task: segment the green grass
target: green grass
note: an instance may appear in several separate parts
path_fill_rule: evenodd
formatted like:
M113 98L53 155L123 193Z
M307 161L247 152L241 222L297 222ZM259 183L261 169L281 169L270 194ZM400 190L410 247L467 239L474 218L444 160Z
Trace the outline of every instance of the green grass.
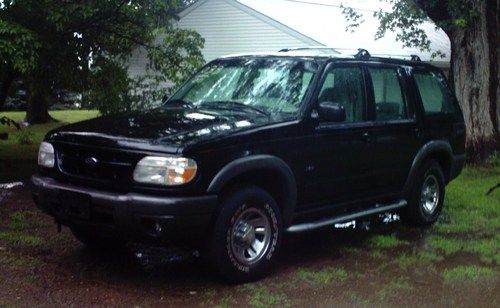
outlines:
M489 189L500 182L500 162L486 167L476 168L466 167L461 176L450 183L447 187L443 217L434 228L441 233L448 235L473 233L479 235L489 235L497 233L500 229L500 188L490 194L486 195Z
M367 240L367 243L370 247L375 248L389 248L406 245L410 244L406 241L404 241L399 239L394 235L374 235Z
M398 278L387 283L382 285L381 289L376 292L377 296L380 301L386 301L391 298L401 296L401 293L408 292L412 290L413 288L410 282L406 278L402 277L398 277Z
M454 268L445 270L442 275L445 284L448 284L456 282L476 282L483 279L493 278L498 277L498 273L494 270L489 268L473 265L471 266L458 266Z
M18 231L0 231L0 241L3 241L11 244L17 246L38 246L42 244L43 243L43 239L41 237L35 236L28 234L22 233Z
M251 292L248 298L248 302L249 306L256 308L275 307L288 307L291 305L289 300L285 293L278 292L273 292L265 287L259 287L253 284L247 284L244 288Z
M15 255L11 253L7 252L0 252L0 265L16 268L27 269L33 269L37 267L42 265L44 263L40 257L35 257L23 255Z
M40 213L41 212L29 210L20 210L22 211L17 211L11 214L10 215L10 222L8 226L10 230L15 230L20 231L25 230L32 229L44 226L44 224L41 220Z
M348 273L342 268L329 267L316 271L302 269L297 272L297 276L298 278L307 282L318 284L327 284L331 282L341 281L345 281L348 277Z
M497 184L500 180L500 164L498 159L487 166L465 168L461 176L448 185L442 217L432 229L432 235L428 242L430 247L436 251L447 256L461 253L476 254L482 262L500 264L500 188L486 196L489 189Z
M436 253L425 251L421 251L408 254L403 254L397 257L396 261L399 267L403 269L410 269L416 267L428 267L433 264L440 261L444 260L444 257Z
M39 145L47 132L58 127L69 123L73 123L96 117L99 115L98 111L92 110L64 110L60 111L49 111L50 114L56 121L44 124L39 124L24 128L20 131L12 127L0 125L0 132L6 132L10 134L8 140L0 140L0 161L12 161L27 160L32 161L36 160ZM0 117L5 116L18 122L22 121L25 116L25 112L0 112ZM32 142L32 144L19 144L18 139L27 137L28 135Z

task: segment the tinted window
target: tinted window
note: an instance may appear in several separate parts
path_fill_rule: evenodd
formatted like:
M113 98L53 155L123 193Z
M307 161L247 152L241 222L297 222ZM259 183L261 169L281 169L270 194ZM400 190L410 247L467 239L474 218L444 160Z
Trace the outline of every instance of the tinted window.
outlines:
M414 71L414 76L424 109L426 114L436 114L443 113L447 114L454 113L455 109L452 98L443 76L441 76L433 72L423 71Z
M372 81L374 93L376 115L376 119L381 121L405 119L409 118L410 113L402 90L397 70L393 68L375 68L371 67L369 70Z
M329 101L342 104L344 106L346 113L346 122L358 122L363 121L364 97L362 71L359 67L341 67L339 68L334 68L328 71L323 84L318 98L319 102Z

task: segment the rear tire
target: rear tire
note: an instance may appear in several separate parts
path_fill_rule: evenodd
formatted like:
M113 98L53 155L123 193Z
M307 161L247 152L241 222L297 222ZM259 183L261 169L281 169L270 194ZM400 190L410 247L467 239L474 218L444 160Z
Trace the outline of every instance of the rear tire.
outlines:
M220 211L215 223L211 239L208 244L208 261L214 271L226 281L234 283L253 281L262 277L270 271L279 251L283 230L281 217L279 209L273 197L266 191L256 186L249 185L233 189L223 197Z
M433 160L427 160L422 165L416 176L414 186L409 196L408 205L402 210L402 220L410 225L420 227L427 227L436 222L442 209L444 200L445 190L445 184L444 175L441 167L437 161Z

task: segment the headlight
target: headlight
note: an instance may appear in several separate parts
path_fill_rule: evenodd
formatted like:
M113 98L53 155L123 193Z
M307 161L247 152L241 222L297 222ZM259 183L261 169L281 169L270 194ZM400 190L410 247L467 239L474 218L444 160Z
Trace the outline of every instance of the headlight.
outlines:
M138 162L133 174L133 180L140 183L155 184L169 186L180 185L188 183L195 177L197 169L196 162L192 159L180 157L164 157L146 156Z
M46 142L42 142L40 145L39 149L38 158L38 165L42 166L43 167L50 168L54 167L55 160L54 149L52 145L50 143Z

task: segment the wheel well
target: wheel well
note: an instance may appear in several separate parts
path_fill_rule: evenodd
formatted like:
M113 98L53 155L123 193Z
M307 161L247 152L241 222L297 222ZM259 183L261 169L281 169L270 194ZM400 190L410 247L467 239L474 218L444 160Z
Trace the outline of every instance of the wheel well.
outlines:
M441 167L445 178L445 181L447 184L450 178L451 164L451 158L449 154L445 151L438 151L436 152L431 153L425 158L428 159L432 159L437 161Z
M265 190L273 196L282 214L286 213L284 207L286 203L286 197L288 193L283 174L276 171L268 169L258 169L245 172L234 177L225 184L222 190L223 192L228 190L235 186L247 184L251 184L259 187Z

